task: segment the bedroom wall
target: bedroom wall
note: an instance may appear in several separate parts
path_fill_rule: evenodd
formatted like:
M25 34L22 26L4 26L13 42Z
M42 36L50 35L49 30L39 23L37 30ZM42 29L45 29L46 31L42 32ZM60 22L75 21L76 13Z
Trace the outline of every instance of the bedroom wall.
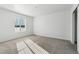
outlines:
M70 40L71 42L71 38L70 25L70 11L61 11L63 12L59 12L52 14L51 14L40 16L35 18L33 24L34 22L34 34L44 36L55 38L65 39L66 40Z
M0 9L0 42L1 42L13 39L20 37L29 35L33 34L33 30L32 26L33 28L33 22L32 24L33 20L32 21L33 18L29 16L26 16L22 15L9 11L4 9ZM26 31L24 32L18 32L20 33L16 32L15 31L15 26L14 28L15 24L15 21L17 16L21 16L25 18L26 18Z

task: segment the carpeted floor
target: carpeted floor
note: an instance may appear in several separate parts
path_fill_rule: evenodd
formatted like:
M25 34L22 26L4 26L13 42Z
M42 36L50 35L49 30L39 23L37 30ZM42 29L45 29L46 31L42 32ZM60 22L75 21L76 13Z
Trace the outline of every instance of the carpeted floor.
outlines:
M74 45L72 44L68 41L60 39L52 38L45 37L41 36L37 36L33 35L31 36L25 37L18 39L10 40L5 42L1 42L0 45L0 54L18 54L18 52L16 46L16 42L24 40L29 38L30 39L31 39L39 45L46 50L51 54L77 54L77 52Z

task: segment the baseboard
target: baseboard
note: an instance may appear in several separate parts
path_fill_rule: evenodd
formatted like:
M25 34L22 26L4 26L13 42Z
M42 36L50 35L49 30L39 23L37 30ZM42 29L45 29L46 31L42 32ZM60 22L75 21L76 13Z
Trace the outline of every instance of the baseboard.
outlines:
M8 39L0 42L1 43L2 43L14 40L23 38L24 37L32 36L33 34L29 35L26 35L15 38L11 39Z
M51 38L60 39L61 40L65 40L71 42L71 40L61 38L53 37L42 35L37 34L33 34L33 35L40 36Z

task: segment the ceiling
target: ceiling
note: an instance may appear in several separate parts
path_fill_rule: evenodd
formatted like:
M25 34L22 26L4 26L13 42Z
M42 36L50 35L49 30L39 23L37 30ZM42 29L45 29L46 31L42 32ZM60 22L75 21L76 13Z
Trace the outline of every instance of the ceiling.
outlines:
M70 10L71 9L73 5L71 4L4 4L0 5L0 7L8 9L22 14L31 16L35 17L39 16L53 13L63 11Z

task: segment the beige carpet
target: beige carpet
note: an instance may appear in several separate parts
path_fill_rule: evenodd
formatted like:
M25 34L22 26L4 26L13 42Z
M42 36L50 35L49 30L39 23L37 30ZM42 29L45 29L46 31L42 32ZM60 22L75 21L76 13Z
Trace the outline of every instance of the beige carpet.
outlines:
M16 46L16 42L24 40L29 38L30 39L31 39L39 45L50 53L53 54L73 54L77 53L74 45L72 44L68 41L60 39L52 38L45 37L32 35L32 36L25 37L18 39L16 39L4 42L0 43L0 54L18 54L18 52Z

